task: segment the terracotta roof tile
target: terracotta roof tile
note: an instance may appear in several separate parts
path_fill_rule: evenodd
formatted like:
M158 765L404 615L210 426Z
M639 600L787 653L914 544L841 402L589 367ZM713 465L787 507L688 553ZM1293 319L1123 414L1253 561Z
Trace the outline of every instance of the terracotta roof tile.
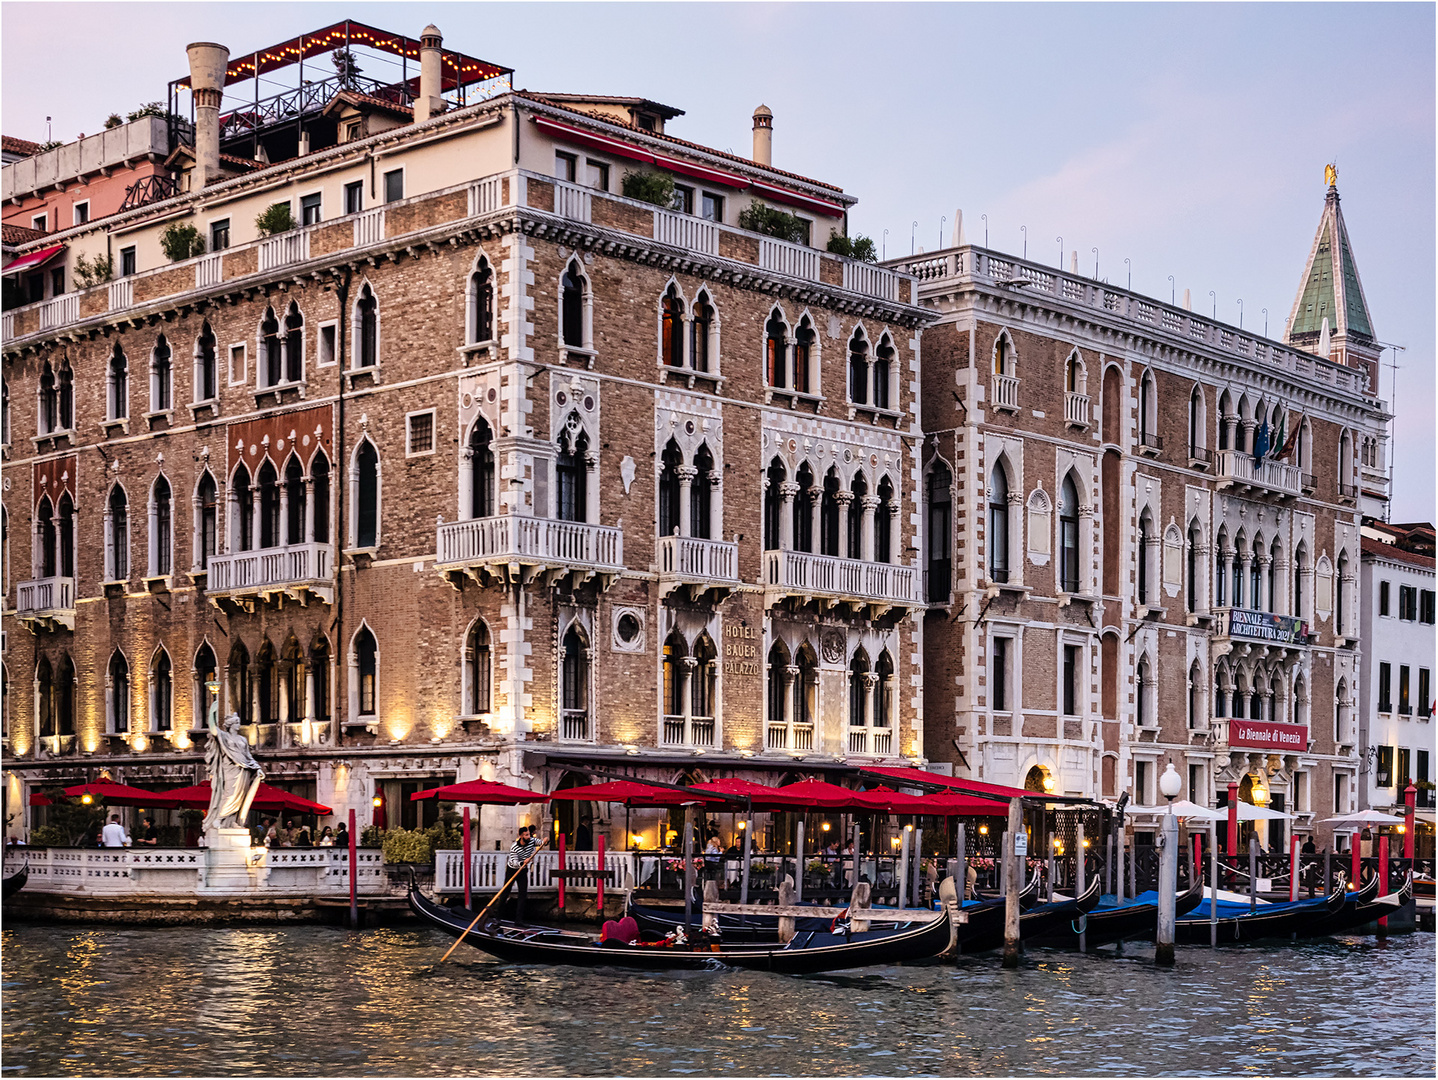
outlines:
M1361 546L1363 552L1380 558L1425 568L1431 570L1435 569L1435 555L1407 551L1395 544L1391 544L1369 537L1362 537Z
M42 237L46 235L44 231L18 225L5 223L0 231L4 235L0 237L4 244L23 244Z
M6 151L27 156L32 156L40 152L41 144L11 136L0 136L0 146Z

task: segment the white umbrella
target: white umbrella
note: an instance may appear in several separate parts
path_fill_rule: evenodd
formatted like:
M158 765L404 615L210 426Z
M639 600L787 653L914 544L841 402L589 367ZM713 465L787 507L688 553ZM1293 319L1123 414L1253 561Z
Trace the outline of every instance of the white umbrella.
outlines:
M1335 823L1359 825L1372 824L1402 824L1406 822L1406 818L1386 814L1371 809L1324 819L1324 823Z
M1237 818L1242 821L1265 820L1292 820L1291 815L1265 807L1261 807L1240 800L1237 804L1238 811ZM1226 808L1223 812L1223 816L1226 817Z
M1173 815L1185 818L1199 818L1209 820L1220 820L1227 816L1225 812L1204 807L1189 800L1175 800L1171 807ZM1166 815L1171 808L1166 805L1149 807L1137 806L1130 809L1129 813L1136 815Z

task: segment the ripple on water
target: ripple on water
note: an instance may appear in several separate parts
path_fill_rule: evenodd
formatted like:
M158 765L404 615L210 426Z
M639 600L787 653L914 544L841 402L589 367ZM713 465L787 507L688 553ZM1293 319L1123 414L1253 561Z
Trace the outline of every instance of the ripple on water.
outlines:
M1233 950L1182 949L1174 970L1155 970L1150 950L1093 956L1034 951L1018 971L1003 971L994 955L932 965L800 978L732 971L641 974L618 971L508 967L472 951L438 963L450 941L425 930L383 929L356 934L330 927L103 930L11 925L0 936L4 970L3 1074L420 1075L491 1073L610 1075L744 1074L847 1075L1160 1074L1431 1074L1434 1066L1433 938L1349 939Z

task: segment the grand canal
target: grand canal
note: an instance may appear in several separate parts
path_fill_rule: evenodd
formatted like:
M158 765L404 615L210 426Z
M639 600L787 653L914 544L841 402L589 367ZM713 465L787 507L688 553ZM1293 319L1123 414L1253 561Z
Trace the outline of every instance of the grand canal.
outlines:
M645 976L612 971L513 968L466 948L439 966L449 939L420 929L379 929L356 934L332 927L111 929L10 924L3 932L3 1073L14 1075L211 1075L696 1074L893 1075L1434 1074L1434 937L1421 933L1388 939L1349 938L1222 950L1180 949L1176 970L1155 970L1150 949L1092 956L1033 950L1018 971L1002 971L995 956L964 958L959 964L888 968L806 979L730 971Z

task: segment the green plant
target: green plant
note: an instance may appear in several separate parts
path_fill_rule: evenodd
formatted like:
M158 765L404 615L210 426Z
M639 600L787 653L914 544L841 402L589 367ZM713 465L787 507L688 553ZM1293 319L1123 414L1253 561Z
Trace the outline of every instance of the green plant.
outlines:
M399 829L386 831L383 841L383 851L386 862L430 864L434 863L434 849L431 837L427 831Z
M89 288L108 281L113 277L113 255L95 255L91 260L82 255L77 256L73 265L72 274L74 280L82 288Z
M357 847L377 848L382 846L386 831L374 825L364 826L361 831Z
M126 121L117 113L112 113L107 118L104 125L105 129L108 130L121 125Z
M59 846L78 846L92 829L99 830L107 816L105 807L98 802L87 804L64 796L63 788L57 787L43 792L52 802L46 811L47 825L59 829L63 839L50 842Z
M354 83L355 78L362 72L352 51L345 48L341 48L334 51L331 55L331 59L342 86L348 87Z
M279 202L270 206L255 219L256 228L262 236L273 236L289 231L295 227L289 202Z
M50 140L40 144L36 153L42 153L59 147L63 144L61 140Z
M32 828L30 832L29 842L33 846L66 847L71 846L68 831L56 825L43 825Z
M754 200L738 217L738 223L741 228L765 234L788 242L801 243L807 241L809 233L809 223L800 217L769 206Z
M176 262L203 254L205 250L205 241L197 228L191 223L172 222L163 231L160 237L161 248L170 262Z
M826 248L831 253L868 263L877 262L877 253L873 239L858 233L852 237L842 235L832 230Z
M143 105L137 109L130 112L126 115L126 120L132 122L147 117L165 117L165 110L161 102L153 101Z
M621 191L624 196L665 208L670 208L674 202L675 183L673 177L666 173L653 172L649 173L626 171L621 182Z

